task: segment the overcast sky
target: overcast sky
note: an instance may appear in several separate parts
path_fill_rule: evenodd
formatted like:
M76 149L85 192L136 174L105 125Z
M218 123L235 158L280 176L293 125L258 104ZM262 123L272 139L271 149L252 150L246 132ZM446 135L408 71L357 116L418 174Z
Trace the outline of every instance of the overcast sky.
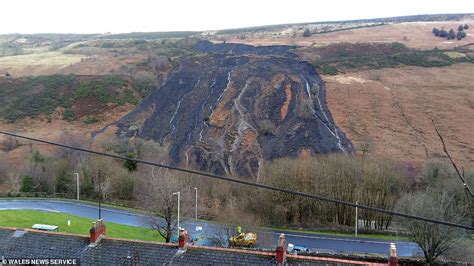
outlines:
M275 24L370 18L422 14L453 13L474 13L474 0L323 0L216 0L169 0L165 1L155 0L5 0L0 4L0 33L99 33L110 32L114 33L129 32L201 30L211 30Z

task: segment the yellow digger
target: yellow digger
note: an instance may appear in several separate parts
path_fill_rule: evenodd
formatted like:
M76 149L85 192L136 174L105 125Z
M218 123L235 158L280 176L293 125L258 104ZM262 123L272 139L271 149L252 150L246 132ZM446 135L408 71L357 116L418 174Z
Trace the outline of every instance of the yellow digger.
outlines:
M253 247L256 245L257 239L257 235L258 234L249 232L247 233L242 233L241 230L240 225L237 229L237 234L233 236L229 239L230 245L233 247Z

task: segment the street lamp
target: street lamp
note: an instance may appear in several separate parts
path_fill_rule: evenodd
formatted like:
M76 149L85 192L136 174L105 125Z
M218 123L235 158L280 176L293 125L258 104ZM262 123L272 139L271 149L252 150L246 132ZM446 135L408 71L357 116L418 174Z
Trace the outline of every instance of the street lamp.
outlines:
M195 218L197 221L198 214L197 216L198 210L198 191L196 187L194 188L195 192Z
M172 193L172 195L177 195L178 201L177 219L178 233L179 236L180 224L180 192L174 192L176 193Z
M355 215L355 235L357 238L358 228L358 206L359 202L357 201L356 200Z
M80 199L80 190L79 186L80 188L79 181L79 174L77 173L73 173L76 175L76 179L77 183L76 181L77 189L77 201L81 200Z

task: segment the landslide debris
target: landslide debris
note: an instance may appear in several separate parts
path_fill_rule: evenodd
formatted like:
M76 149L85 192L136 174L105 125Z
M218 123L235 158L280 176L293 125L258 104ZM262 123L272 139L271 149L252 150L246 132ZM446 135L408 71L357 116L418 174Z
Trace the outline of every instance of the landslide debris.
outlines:
M154 140L169 147L169 153L172 163L188 165L200 170L214 173L258 178L260 170L264 161L287 156L295 157L304 154L320 154L337 152L352 153L352 146L350 142L334 123L326 102L326 94L324 84L312 65L299 59L290 51L295 47L283 46L256 47L240 44L216 44L206 41L200 41L193 49L206 55L184 58L160 87L154 90L131 112L118 121L119 135L131 137L135 136Z

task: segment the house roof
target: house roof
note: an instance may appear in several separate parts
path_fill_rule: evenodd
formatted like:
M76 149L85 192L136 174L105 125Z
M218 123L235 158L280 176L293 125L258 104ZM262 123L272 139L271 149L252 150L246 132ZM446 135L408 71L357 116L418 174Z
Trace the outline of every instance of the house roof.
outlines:
M175 244L171 244L108 238L103 238L97 246L89 246L89 237L62 233L48 232L26 229L0 228L0 257L11 258L19 258L40 259L44 258L55 259L79 259L81 265L147 265L170 264L216 265L227 264L243 265L250 264L268 265L275 264L275 253L246 250L190 246L181 255ZM305 256L293 256L289 255L286 260L290 264L306 265L357 264L367 264L362 262L321 258Z

